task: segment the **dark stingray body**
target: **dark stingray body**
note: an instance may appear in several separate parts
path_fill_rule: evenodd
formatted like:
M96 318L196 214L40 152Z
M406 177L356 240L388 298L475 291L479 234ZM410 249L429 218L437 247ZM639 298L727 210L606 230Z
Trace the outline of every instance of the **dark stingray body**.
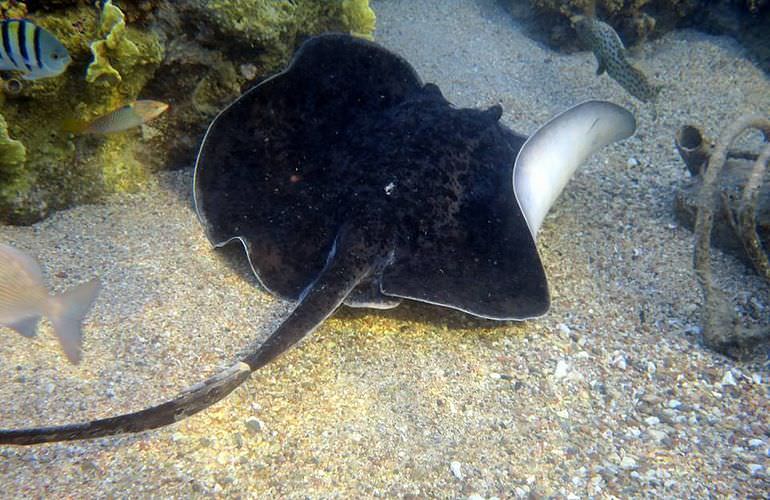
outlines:
M525 139L499 124L501 109L496 106L485 111L452 108L434 84L423 85L407 62L372 44L351 37L330 35L306 42L287 71L255 87L219 115L208 132L197 163L195 189L197 209L211 241L218 245L235 237L242 238L257 276L270 291L295 300L322 271L339 229L348 224L356 227L382 260L359 288L369 291L373 280L384 294L437 303L489 318L518 319L541 315L548 307L547 281L530 234L512 191L512 171L516 155Z
M274 359L313 330L345 300L393 306L401 297L439 304L494 319L523 319L544 314L549 306L547 282L535 245L513 192L513 172L516 156L525 140L499 123L502 110L498 105L486 110L456 109L445 100L436 85L422 84L413 69L402 59L377 45L344 35L324 35L305 42L286 71L255 86L217 116L205 136L196 165L194 193L198 214L211 241L218 246L237 238L244 244L254 272L269 291L298 301L297 306L264 343L225 371L187 390L171 400L139 412L78 424L44 428L0 431L0 443L23 444L80 439L145 430L173 423L210 405L227 395L254 371Z

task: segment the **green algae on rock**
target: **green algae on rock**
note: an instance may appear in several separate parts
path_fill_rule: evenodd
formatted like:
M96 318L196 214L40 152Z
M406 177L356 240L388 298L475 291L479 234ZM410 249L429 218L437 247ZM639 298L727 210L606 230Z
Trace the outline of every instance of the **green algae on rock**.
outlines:
M164 121L175 133L165 138L166 161L176 165L188 164L208 121L225 105L237 97L241 91L285 66L294 50L306 36L329 31L349 32L370 39L374 29L375 17L368 0L338 0L323 2L303 0L285 1L179 0L172 9L158 8L157 18L164 30L165 56L162 68L144 90L146 96L174 96L173 112L164 117Z
M373 10L368 6L368 0L342 0L342 6L341 17L344 25L347 27L351 34L369 39L373 39L373 34L376 22L376 17Z
M368 0L338 0L323 2L311 0L210 0L156 0L140 3L119 2L95 9L93 2L0 2L0 12L19 11L54 34L67 48L73 60L66 72L58 77L25 84L20 98L6 99L1 109L13 137L26 147L26 159L5 182L15 188L0 190L0 222L21 224L35 222L55 210L99 200L112 193L138 189L152 179L151 172L166 165L188 165L208 121L224 105L238 96L243 88L283 66L304 37L327 31L350 32L370 39L374 29L375 17ZM140 97L172 102L172 109L140 139L137 130L98 138L68 135L64 122L87 122Z
M28 184L28 180L23 170L23 166L26 159L26 149L23 143L10 137L5 119L0 114L0 196L4 197L10 194Z
M21 142L10 137L8 132L6 120L0 114L0 176L24 163L26 159L26 149Z
M301 36L330 31L347 32L370 39L374 31L375 17L368 0L338 0L321 2L314 0L187 0L186 5L210 23L217 32L223 36L220 46L237 45L253 47L252 52L254 58L271 71L285 64Z
M5 19L18 19L26 17L27 11L27 6L23 3L12 1L4 0L0 2L0 18Z
M23 224L38 220L54 210L97 200L110 193L137 189L149 180L149 168L136 159L143 146L124 134L98 139L79 138L65 132L62 125L66 120L87 121L136 98L160 64L163 54L157 35L147 30L127 28L120 34L138 48L136 56L115 59L110 51L111 65L123 76L120 80L104 77L90 83L85 78L86 66L91 58L90 43L103 38L98 10L89 5L82 5L75 8L31 16L34 21L50 31L67 47L73 61L67 71L58 77L24 83L23 98L5 100L1 109L12 135L26 148L26 158L11 171L5 173L4 185L0 192L0 222Z

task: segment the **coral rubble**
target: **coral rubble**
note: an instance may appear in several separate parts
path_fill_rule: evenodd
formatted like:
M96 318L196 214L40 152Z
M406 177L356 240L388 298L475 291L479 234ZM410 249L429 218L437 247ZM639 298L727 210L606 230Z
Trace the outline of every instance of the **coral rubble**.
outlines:
M570 51L577 49L578 44L569 20L574 15L595 16L613 27L629 46L651 37L655 37L677 28L692 27L712 33L734 36L748 48L765 71L770 71L770 46L767 42L767 34L770 29L770 3L766 0L748 0L740 2L733 0L664 0L507 0L513 16L523 21L530 36L558 48Z

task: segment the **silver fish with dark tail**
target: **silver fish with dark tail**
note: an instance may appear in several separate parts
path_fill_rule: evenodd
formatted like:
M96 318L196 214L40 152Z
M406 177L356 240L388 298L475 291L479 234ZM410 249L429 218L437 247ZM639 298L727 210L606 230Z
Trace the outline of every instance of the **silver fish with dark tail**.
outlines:
M64 72L71 60L70 56L67 50L56 37L49 32L27 20L19 19L8 19L0 22L0 70L9 70L20 71L23 79L32 80L56 76Z
M22 252L8 245L0 244L0 326L12 328L25 337L33 337L36 333L38 320L44 315L48 317L67 357L71 363L77 364L81 358L81 345L82 339L81 322L93 303L100 288L99 281L95 279L71 289L59 295L50 295L44 285L41 269L34 259Z
M74 133L97 134L107 134L121 132L144 124L160 115L168 109L169 105L163 102L150 100L137 100L99 117L90 122L78 122L66 119L63 123L63 130Z
M594 54L599 65L595 74L600 75L605 72L633 96L644 102L654 101L659 91L658 87L651 84L642 72L627 61L626 56L626 50L616 31L609 25L593 17L581 16L573 16L572 21L579 38Z

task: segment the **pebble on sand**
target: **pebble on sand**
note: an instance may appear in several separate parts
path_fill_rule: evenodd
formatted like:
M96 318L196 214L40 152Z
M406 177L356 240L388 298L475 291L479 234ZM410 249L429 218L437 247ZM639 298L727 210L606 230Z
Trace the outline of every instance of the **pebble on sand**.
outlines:
M456 461L452 461L450 464L450 469L453 475L459 480L463 480L464 477L461 469L461 465L460 462Z

